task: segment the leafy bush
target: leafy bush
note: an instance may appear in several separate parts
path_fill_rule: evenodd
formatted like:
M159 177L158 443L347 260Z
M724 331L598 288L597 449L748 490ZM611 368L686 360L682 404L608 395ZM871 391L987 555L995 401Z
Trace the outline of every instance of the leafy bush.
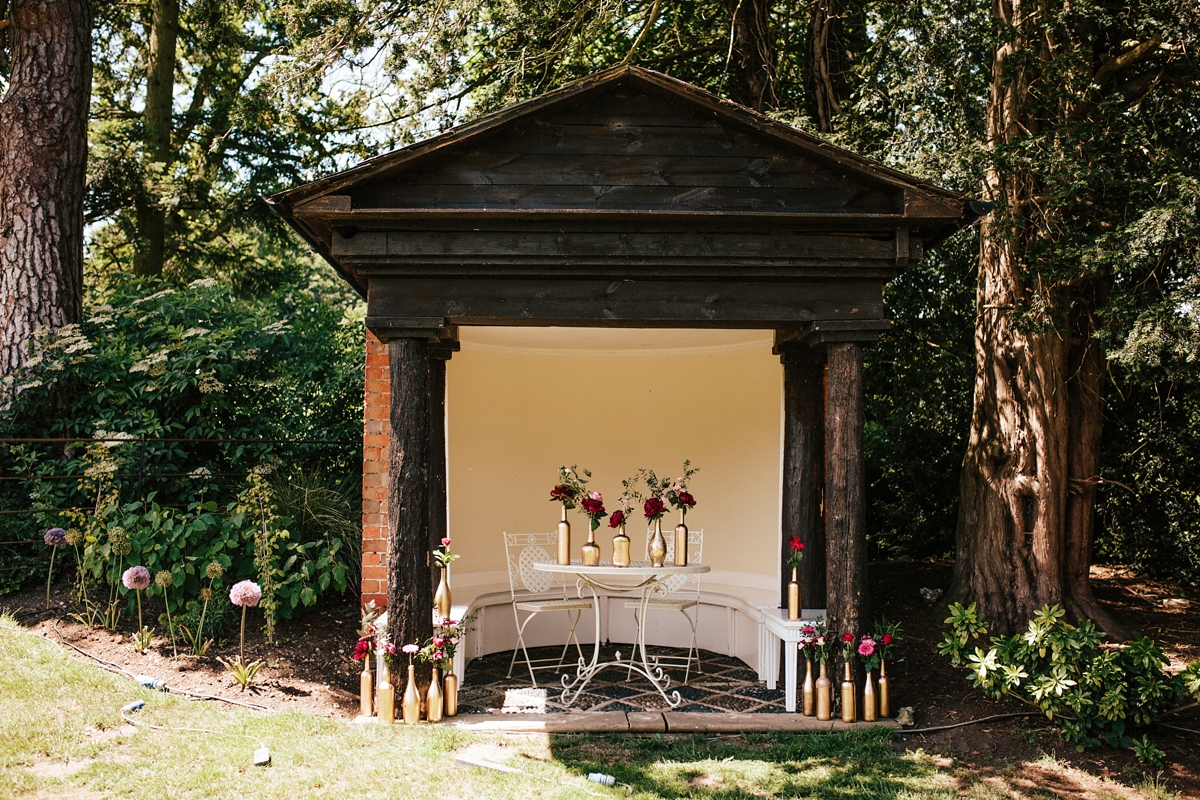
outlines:
M993 699L1011 697L1034 707L1059 726L1064 738L1079 745L1079 750L1105 742L1111 746L1134 749L1140 760L1161 761L1161 754L1146 737L1135 741L1129 731L1155 723L1187 693L1200 700L1200 661L1194 662L1181 675L1173 676L1163 671L1168 662L1160 648L1150 638L1138 637L1126 646L1103 645L1104 635L1087 619L1076 627L1065 622L1065 611L1057 606L1044 606L1035 616L1024 634L993 639L987 652L977 645L972 653L969 646L987 633L986 622L977 615L975 603L965 607L955 602L945 623L951 626L938 649L956 666L968 666L972 684Z

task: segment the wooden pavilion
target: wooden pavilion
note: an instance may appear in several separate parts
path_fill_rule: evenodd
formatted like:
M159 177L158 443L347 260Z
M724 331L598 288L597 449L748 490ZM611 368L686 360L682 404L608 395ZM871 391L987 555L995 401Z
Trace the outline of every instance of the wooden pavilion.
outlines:
M862 347L887 330L882 287L944 238L977 220L990 206L928 184L662 74L623 65L271 198L269 202L367 301L367 329L386 345L390 372L390 405L387 421L387 597L393 641L415 641L429 636L430 551L447 532L444 402L446 360L458 349L458 326L549 326L772 329L784 373L782 560L792 535L805 542L804 607L826 608L830 630L860 630L866 621Z

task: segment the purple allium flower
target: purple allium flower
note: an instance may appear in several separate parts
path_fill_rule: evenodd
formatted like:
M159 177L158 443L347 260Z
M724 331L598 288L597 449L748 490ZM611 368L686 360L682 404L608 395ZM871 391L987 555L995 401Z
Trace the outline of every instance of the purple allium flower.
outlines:
M151 577L149 570L143 566L135 566L128 569L123 573L122 582L127 589L134 590L145 590L150 584Z
M57 527L46 530L44 537L44 541L47 546L62 546L67 544L66 532L63 528Z
M240 607L255 607L260 601L262 594L261 587L256 583L250 580L244 580L233 585L230 590L230 599L233 604Z

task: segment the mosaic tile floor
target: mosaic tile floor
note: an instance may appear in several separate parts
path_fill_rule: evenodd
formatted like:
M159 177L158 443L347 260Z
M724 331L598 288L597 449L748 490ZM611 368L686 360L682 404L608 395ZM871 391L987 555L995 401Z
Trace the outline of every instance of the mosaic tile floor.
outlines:
M519 658L511 679L506 677L513 651L507 651L472 660L468 666L459 694L459 714L511 712L516 713L554 713L568 710L561 701L562 675L575 673L575 664L570 664L557 674L552 670L538 670L536 688L531 688L528 670ZM758 680L756 672L739 659L700 650L702 673L698 675L694 666L687 686L679 685L685 673L682 668L666 668L672 680L668 693L677 689L683 699L676 712L724 712L781 713L785 711L783 689L771 690ZM668 708L661 695L651 687L646 679L636 673L627 681L625 668L611 667L599 672L569 710L612 711L654 711ZM627 659L633 647L628 644L611 644L601 647L600 661L613 660L617 650ZM529 649L530 659L559 658L561 646ZM687 651L661 647L652 649L651 656L680 657Z

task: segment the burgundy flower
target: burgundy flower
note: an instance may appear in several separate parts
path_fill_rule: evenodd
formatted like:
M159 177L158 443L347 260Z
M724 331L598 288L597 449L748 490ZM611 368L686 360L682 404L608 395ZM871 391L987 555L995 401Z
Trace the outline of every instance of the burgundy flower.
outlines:
M387 642L384 646L384 652L389 656L395 656L397 650L396 645L392 642Z
M588 496L581 501L581 506L586 513L593 516L597 516L605 514L604 506L602 501Z
M353 658L355 660L361 660L370 654L371 650L371 644L368 637L363 637L357 641L354 649Z
M892 634L884 634L881 638L882 643L885 645L890 645L892 641Z
M651 519L664 513L665 507L663 500L659 497L651 497L644 502L644 513L646 518Z
M854 634L850 633L845 633L842 638L844 642L848 643L852 643L854 640Z
M810 635L815 634L815 630L814 626L809 625L805 626L801 629L801 633Z
M689 507L694 507L696 504L695 498L687 491L681 491L677 493L677 498L679 505Z
M622 510L616 510L611 516L609 522L609 526L614 529L619 527L625 520L625 512Z
M575 492L572 488L561 485L557 485L551 491L551 500L561 501L572 500L575 498Z

